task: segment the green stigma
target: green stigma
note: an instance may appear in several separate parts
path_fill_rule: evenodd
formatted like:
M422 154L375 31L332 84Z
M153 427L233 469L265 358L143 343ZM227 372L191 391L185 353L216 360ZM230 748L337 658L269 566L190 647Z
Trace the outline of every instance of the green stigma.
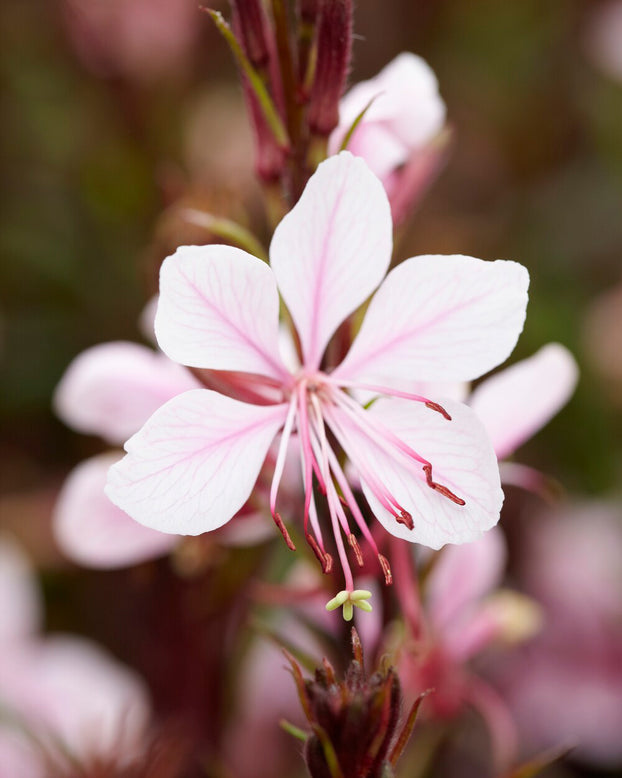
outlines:
M350 591L346 590L342 590L326 604L326 610L331 611L335 610L340 607L343 607L343 617L345 621L352 621L355 606L367 612L372 612L372 606L368 601L373 594L367 590L356 590Z

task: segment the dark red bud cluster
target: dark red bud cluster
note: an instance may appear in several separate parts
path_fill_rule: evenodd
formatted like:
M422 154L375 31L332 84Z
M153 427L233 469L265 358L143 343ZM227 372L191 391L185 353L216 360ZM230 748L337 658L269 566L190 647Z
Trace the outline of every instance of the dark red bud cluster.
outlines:
M343 778L391 778L394 774L393 770L409 739L421 699L417 700L405 722L401 725L403 701L400 682L395 669L390 667L375 672L368 676L364 668L362 647L357 632L352 628L353 658L346 671L342 680L338 680L331 664L325 658L312 679L305 679L297 663L288 654L301 703L312 731L304 745L304 757L311 778L333 778L337 775Z
M339 102L345 87L351 55L352 31L352 0L324 0L321 5L317 36L317 57L315 75L310 95L308 120L311 131L317 135L328 136L337 125L339 120Z
M318 161L318 152L313 140L322 145L339 120L339 101L344 91L350 62L352 35L352 0L298 0L294 14L284 0L230 0L232 12L232 25L235 42L229 40L240 66L244 91L254 131L257 157L256 167L259 177L266 183L280 182L292 206Z

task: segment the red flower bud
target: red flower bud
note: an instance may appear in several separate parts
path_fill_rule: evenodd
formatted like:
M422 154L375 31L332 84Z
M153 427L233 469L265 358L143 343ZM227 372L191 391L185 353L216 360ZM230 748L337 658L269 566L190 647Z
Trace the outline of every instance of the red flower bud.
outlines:
M339 118L339 102L345 86L350 61L352 38L352 0L322 0L317 33L317 61L314 81L311 89L308 119L310 128L315 134L326 136L337 126Z

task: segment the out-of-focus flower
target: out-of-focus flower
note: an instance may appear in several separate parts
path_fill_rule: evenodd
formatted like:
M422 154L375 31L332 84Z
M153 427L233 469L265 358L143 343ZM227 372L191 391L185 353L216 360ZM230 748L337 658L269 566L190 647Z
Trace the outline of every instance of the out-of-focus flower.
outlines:
M622 510L619 504L590 504L578 507L559 509L555 514L542 517L531 525L524 552L521 579L527 592L541 603L545 613L544 628L536 639L518 651L503 664L500 685L516 716L525 747L533 750L554 747L570 747L574 756L590 763L610 767L622 765L622 594Z
M385 186L391 205L394 222L399 223L406 217L425 190L443 160L447 136L442 134L445 122L446 108L438 92L438 84L434 73L424 60L411 53L402 53L373 78L355 85L341 100L339 125L331 135L329 143L329 153L337 153L358 117L365 111L347 143L348 150L364 159Z
M586 356L602 377L607 383L606 387L611 400L618 405L622 404L622 284L619 284L601 294L592 302L584 324L584 339Z
M498 459L504 460L512 455L517 449L550 421L567 402L574 391L578 378L578 367L571 353L561 344L551 343L543 347L535 354L499 372L481 383L468 398L467 402L483 423L489 435ZM501 463L502 483L516 485L534 492L547 494L548 481L545 475L534 469L513 461Z
M98 435L110 443L119 446L144 423L154 411L175 395L200 385L191 373L148 347L129 342L113 342L92 347L76 357L67 369L55 393L54 406L60 418L79 432ZM110 568L133 564L165 554L176 544L177 538L142 526L133 521L104 495L108 468L121 457L119 452L113 451L89 459L78 465L68 477L59 496L54 514L54 531L59 547L70 558L88 566Z
M0 653L0 767L14 778L48 778L54 765L60 768L69 759L85 764L101 759L122 767L140 754L150 718L150 707L146 690L140 678L91 642L64 635L41 638L36 634L39 620L39 595L28 560L12 541L2 537L0 541L0 616L1 620Z
M496 458L479 421L467 407L451 401L440 404L400 389L416 375L429 380L471 380L508 357L523 326L529 277L523 267L513 262L487 262L464 256L412 257L391 272L375 294L353 345L338 366L323 359L330 337L381 281L390 263L392 224L385 190L363 161L345 152L324 162L309 182L299 202L276 229L270 249L272 270L254 256L228 246L182 247L163 264L156 330L159 345L170 358L189 366L234 372L240 385L258 398L253 405L207 390L190 391L166 403L126 445L127 456L110 470L107 492L111 499L141 523L169 533L196 534L225 525L249 496L273 439L282 430L271 492L271 510L288 543L293 546L276 506L289 439L297 434L305 486L304 533L326 571L333 563L325 547L313 493L313 474L326 496L334 538L347 586L331 605L343 605L346 616L354 603L368 609L367 592L356 592L344 542L346 536L358 561L362 557L337 490L391 580L387 561L380 555L327 434L329 428L355 468L371 509L390 534L434 547L473 540L497 522L502 499ZM291 372L279 357L278 298L277 283L297 330L302 356L302 367ZM387 396L367 411L349 393L350 389L367 389ZM391 378L377 386L378 375Z
M140 82L175 72L187 61L200 26L196 4L189 0L65 0L64 9L67 30L76 52L85 65L99 75L108 76L121 75Z
M433 690L426 705L427 714L439 718L452 718L471 705L481 714L489 729L497 762L507 767L515 755L515 735L513 722L502 700L478 674L473 665L474 660L492 646L513 644L531 638L541 626L541 613L536 604L517 592L499 588L504 574L506 558L506 546L501 530L495 528L476 541L464 546L450 546L443 550L428 576L422 611L409 610L411 634L399 650L398 668L405 689L417 695L429 688ZM399 591L413 582L397 579Z
M618 0L610 0L609 2L595 5L588 20L585 41L586 52L592 63L604 73L614 79L622 81L622 2Z

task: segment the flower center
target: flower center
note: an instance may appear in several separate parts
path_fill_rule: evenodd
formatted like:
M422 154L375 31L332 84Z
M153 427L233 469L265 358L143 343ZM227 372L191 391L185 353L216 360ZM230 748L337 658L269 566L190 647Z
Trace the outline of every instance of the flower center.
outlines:
M380 505L390 513L397 522L413 531L415 525L411 514L381 481L373 464L375 454L388 455L396 464L457 505L465 505L464 501L445 486L434 480L432 464L399 438L347 393L346 389L323 372L301 372L295 376L289 399L289 409L283 429L270 496L271 514L290 548L294 545L276 508L276 500L287 448L293 431L297 433L304 486L304 532L306 540L320 562L325 573L331 572L333 561L331 554L326 551L314 496L314 482L326 500L335 544L344 575L347 594L356 591L344 541L346 539L358 565L363 566L364 558L356 536L352 531L345 510L349 511L359 530L377 557L387 584L392 584L392 574L387 560L379 551L328 436L330 431ZM409 399L423 402L433 411L440 412L447 420L451 418L441 406L417 395L408 395Z

